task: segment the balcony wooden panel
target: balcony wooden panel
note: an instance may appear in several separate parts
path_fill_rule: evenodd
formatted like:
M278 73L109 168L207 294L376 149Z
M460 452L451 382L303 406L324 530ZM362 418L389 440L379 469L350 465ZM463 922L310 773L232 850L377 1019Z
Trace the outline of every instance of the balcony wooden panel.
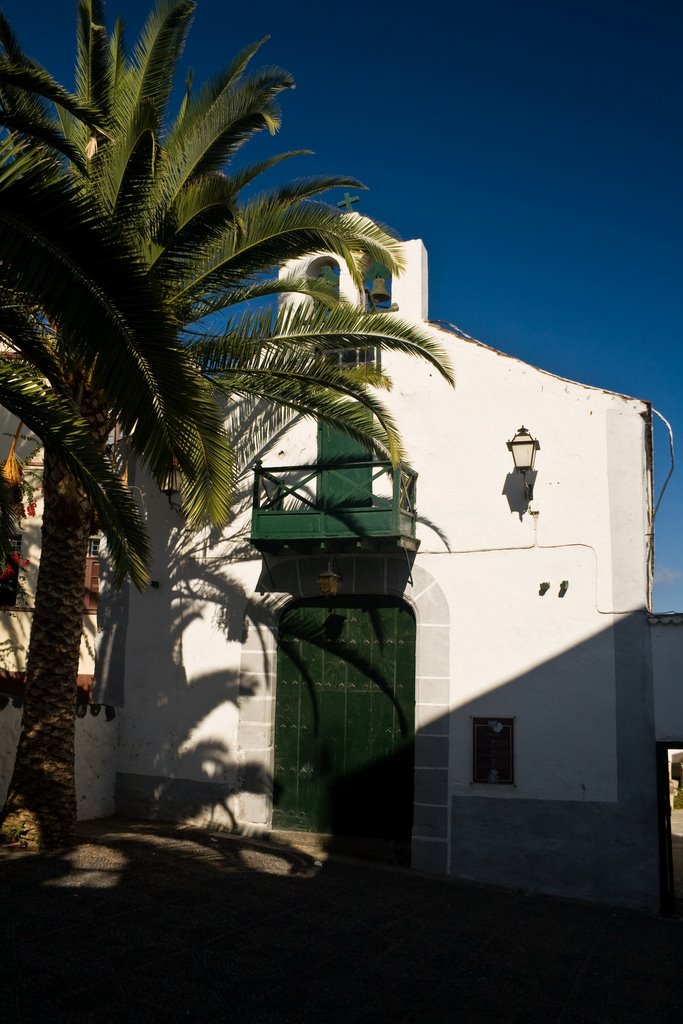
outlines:
M406 466L392 467L390 463L365 461L320 465L267 468L257 463L255 472L251 535L251 543L261 551L276 553L289 549L310 550L321 548L340 550L383 550L400 547L415 551L419 543L415 539L415 502L416 474Z

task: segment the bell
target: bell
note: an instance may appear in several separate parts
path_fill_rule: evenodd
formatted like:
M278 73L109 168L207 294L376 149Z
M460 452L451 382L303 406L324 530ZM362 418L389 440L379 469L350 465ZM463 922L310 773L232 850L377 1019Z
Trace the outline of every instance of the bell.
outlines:
M337 273L332 265L328 264L322 264L318 269L313 278L323 282L330 286L333 298L339 299L339 267L336 268Z
M328 265L322 265L318 272L317 277L333 285L338 285L339 281L332 268Z
M390 294L388 290L386 281L382 277L378 276L374 280L370 293L370 297L374 304L379 304L389 302L391 298Z

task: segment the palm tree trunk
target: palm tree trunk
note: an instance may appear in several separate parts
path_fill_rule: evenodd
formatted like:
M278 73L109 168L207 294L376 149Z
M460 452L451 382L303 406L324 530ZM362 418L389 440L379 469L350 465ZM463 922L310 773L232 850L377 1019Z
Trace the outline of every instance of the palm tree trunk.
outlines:
M23 827L23 837L33 845L49 848L64 846L73 841L76 821L76 805L74 771L74 746L76 691L84 605L84 578L90 517L90 503L76 482L57 459L46 451L44 477L44 514L42 532L42 547L27 665L26 690L20 738L14 772L2 821L5 832Z

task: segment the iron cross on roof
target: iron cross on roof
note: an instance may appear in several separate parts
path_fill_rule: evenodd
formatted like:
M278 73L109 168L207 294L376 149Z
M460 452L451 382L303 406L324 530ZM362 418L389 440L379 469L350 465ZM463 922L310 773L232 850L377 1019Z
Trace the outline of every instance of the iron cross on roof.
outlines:
M352 196L346 191L342 200L337 203L337 206L341 208L345 208L346 212L352 212L352 204L359 201L359 195Z

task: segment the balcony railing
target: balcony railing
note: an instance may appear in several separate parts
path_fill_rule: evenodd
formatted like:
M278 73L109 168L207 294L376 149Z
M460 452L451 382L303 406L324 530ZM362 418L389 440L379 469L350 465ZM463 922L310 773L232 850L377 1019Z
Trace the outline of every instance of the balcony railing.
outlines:
M389 462L356 461L338 462L324 464L267 468L258 462L255 467L251 541L260 550L274 553L288 548L309 549L320 546L340 550L357 547L375 550L398 546L413 550L418 546L415 536L416 513L415 502L417 473L404 466L392 467Z

